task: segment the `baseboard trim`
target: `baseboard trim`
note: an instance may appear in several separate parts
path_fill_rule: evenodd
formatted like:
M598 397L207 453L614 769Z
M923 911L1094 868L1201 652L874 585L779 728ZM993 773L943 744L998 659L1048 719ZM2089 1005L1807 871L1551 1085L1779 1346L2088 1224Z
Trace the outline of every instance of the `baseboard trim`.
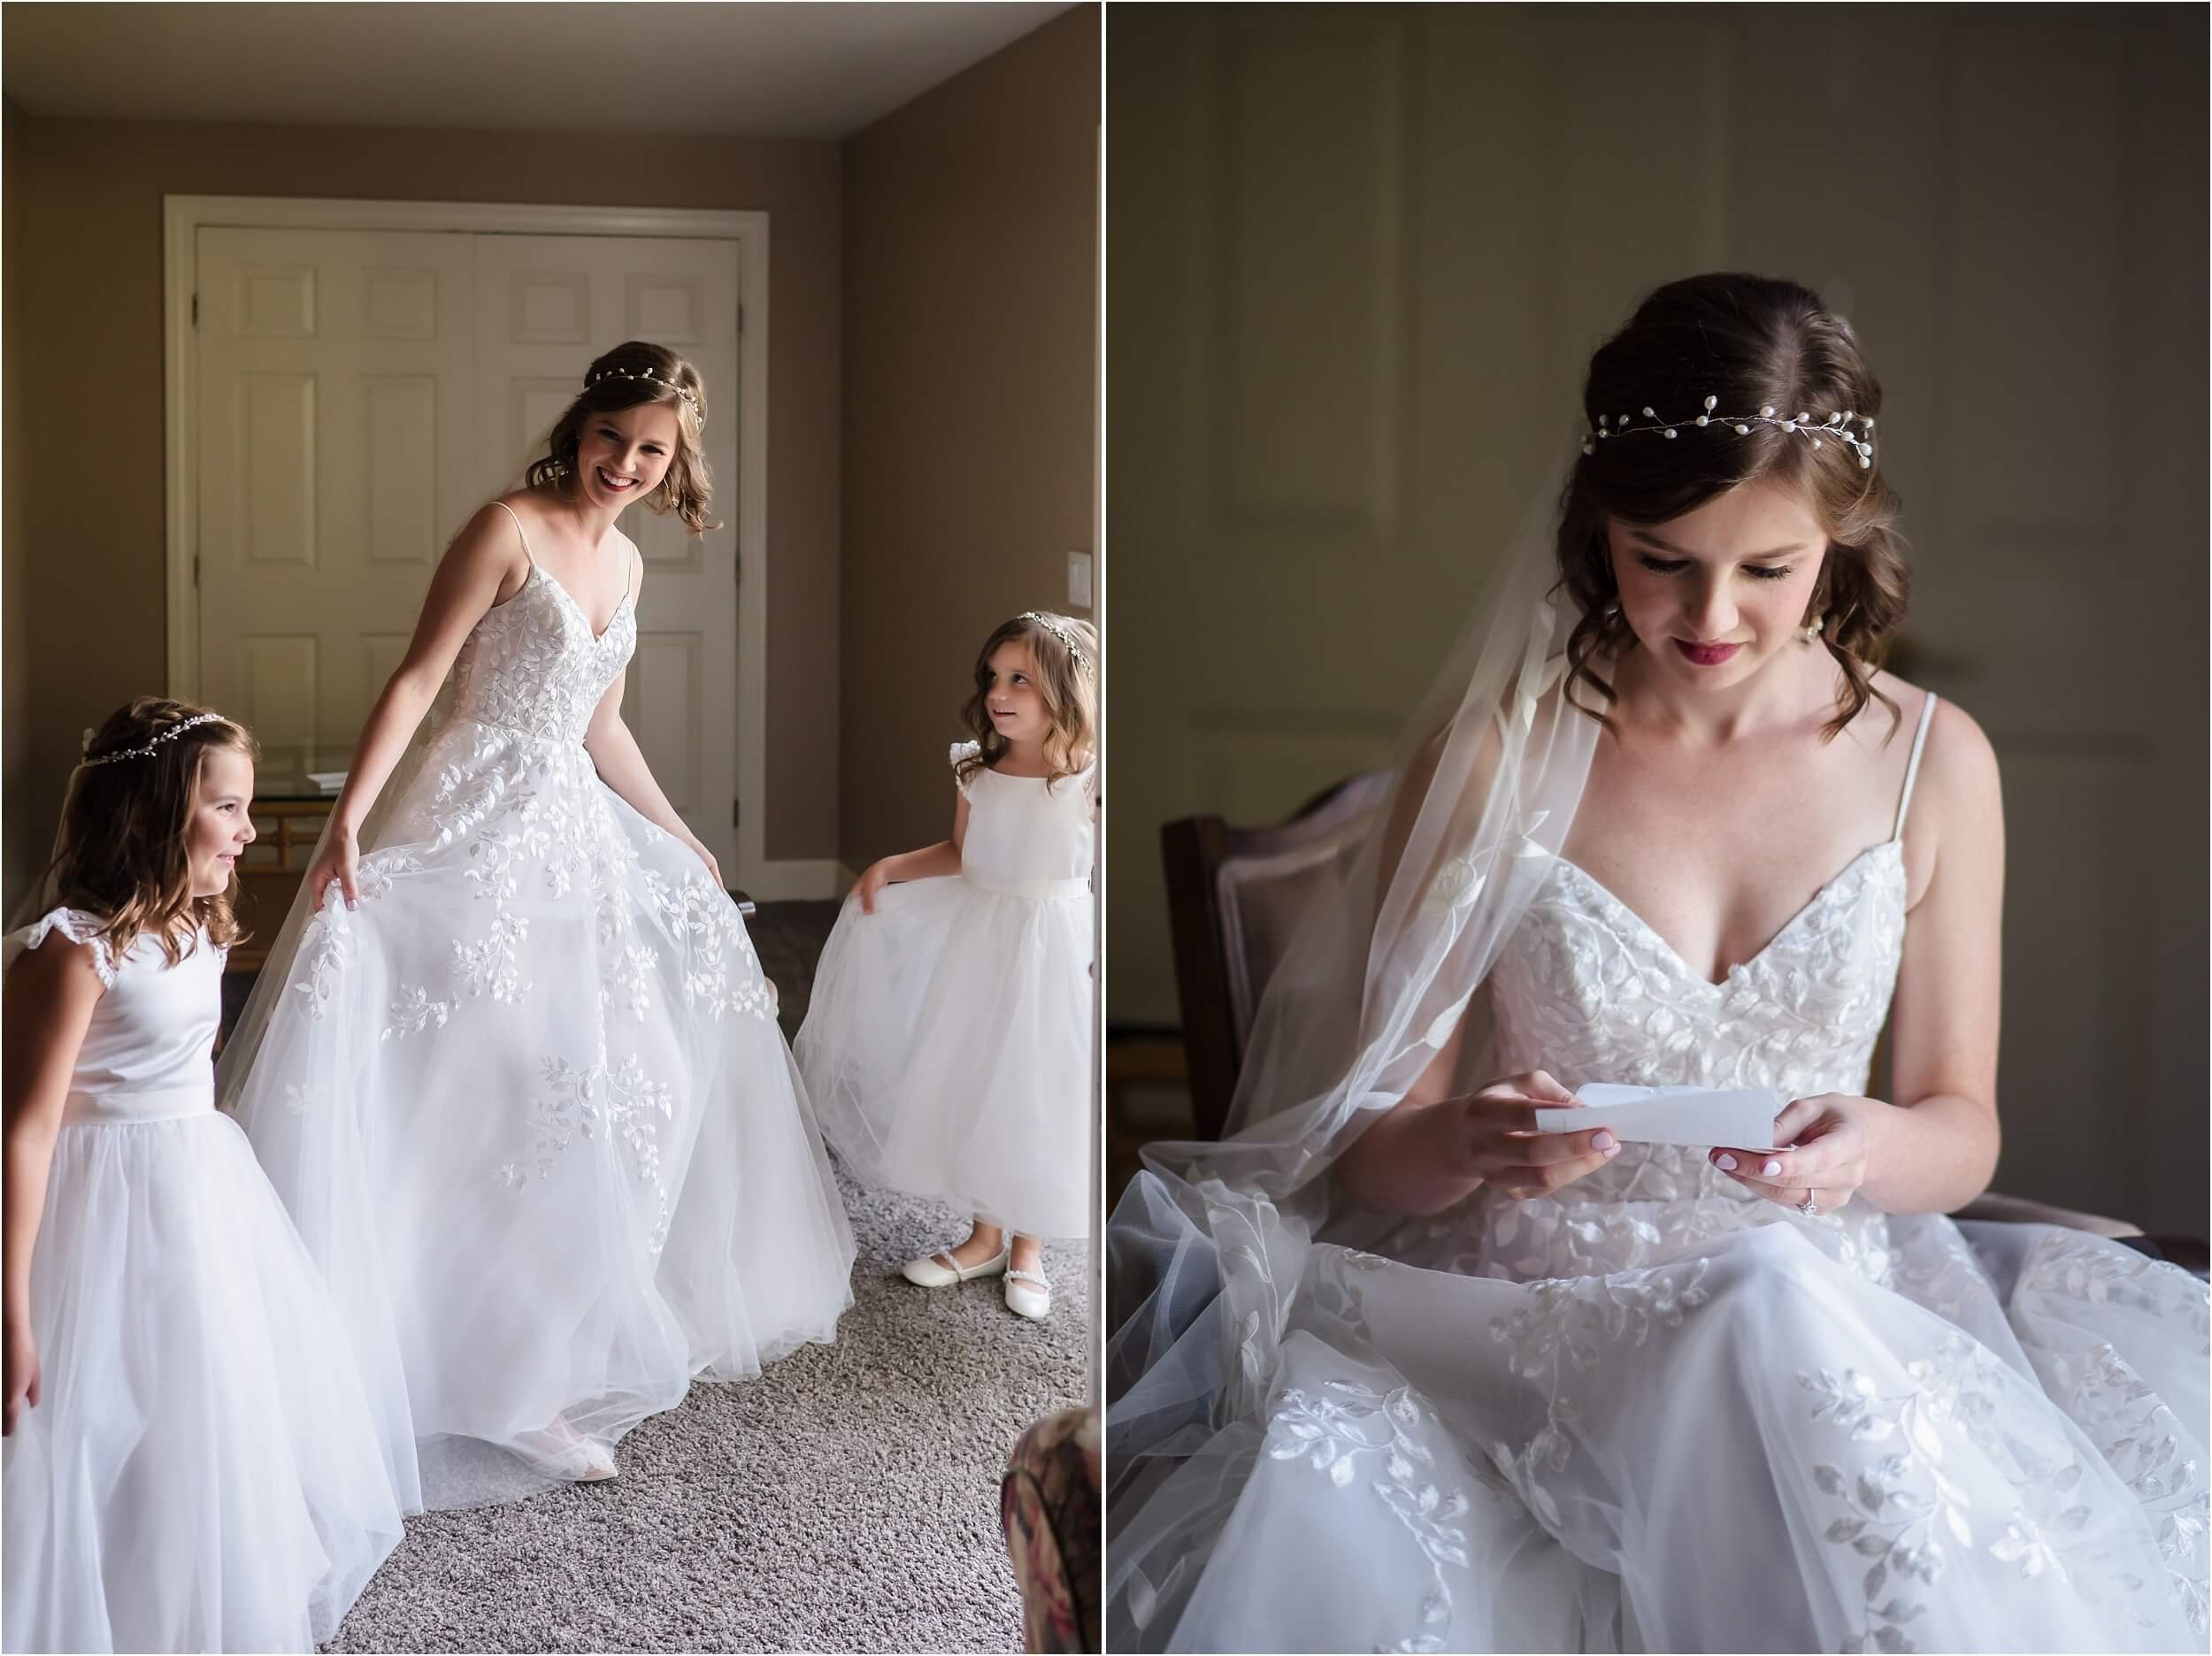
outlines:
M840 898L852 879L834 859L788 859L766 861L743 888L756 901L833 901Z

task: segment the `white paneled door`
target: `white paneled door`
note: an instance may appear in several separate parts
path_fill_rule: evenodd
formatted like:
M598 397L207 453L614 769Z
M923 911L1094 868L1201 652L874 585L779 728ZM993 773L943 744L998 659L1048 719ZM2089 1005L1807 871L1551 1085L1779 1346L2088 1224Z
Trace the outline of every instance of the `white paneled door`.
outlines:
M622 519L648 569L624 710L669 799L728 870L737 870L736 510L740 246L727 240L201 227L196 234L196 539L201 696L250 722L273 760L315 755L341 766L380 688L403 653L433 570L451 538L482 502L517 484L595 355L626 339L655 340L693 359L710 388L706 455L718 489L711 529L702 538L639 507Z
M403 653L430 578L447 542L479 502L474 458L472 238L453 234L204 229L198 243L197 542L202 699L249 722L276 763L349 747L380 688Z

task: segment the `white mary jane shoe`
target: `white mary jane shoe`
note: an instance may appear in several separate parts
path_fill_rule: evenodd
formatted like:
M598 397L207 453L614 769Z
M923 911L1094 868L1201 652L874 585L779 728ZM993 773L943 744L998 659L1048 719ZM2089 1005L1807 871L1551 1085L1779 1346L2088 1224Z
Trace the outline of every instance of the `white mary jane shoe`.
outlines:
M998 1276L1005 1271L1010 1253L1010 1244L994 1256L971 1267L961 1267L949 1249L925 1258L909 1261L901 1268L906 1279L920 1286L933 1288L953 1285L971 1280Z
M1003 1294L1008 1308L1028 1319L1041 1321L1048 1316L1050 1307L1050 1288L1048 1279L1040 1273L1009 1269L1004 1273Z

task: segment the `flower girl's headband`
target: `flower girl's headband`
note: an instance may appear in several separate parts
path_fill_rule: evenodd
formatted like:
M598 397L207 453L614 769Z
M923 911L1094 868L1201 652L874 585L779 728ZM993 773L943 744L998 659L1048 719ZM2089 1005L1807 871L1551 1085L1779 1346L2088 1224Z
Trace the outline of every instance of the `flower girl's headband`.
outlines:
M1602 416L1593 432L1585 437L1581 450L1586 456L1595 453L1598 441L1617 434L1661 432L1666 439L1676 439L1682 423L1704 427L1714 423L1732 426L1738 435L1747 435L1755 424L1809 437L1815 449L1821 448L1823 436L1834 436L1856 452L1861 468L1870 468L1873 450L1870 436L1875 421L1849 410L1828 413L1824 423L1816 423L1810 413L1800 412L1794 418L1778 417L1775 407L1764 406L1758 415L1720 415L1714 412L1718 398L1709 395L1704 398L1702 410L1693 421L1671 423L1658 419L1651 407L1643 407L1642 417L1654 424L1630 426L1628 415L1621 415L1609 427ZM1855 420L1863 428L1856 434L1848 428Z
M1079 671L1085 669L1086 658L1076 636L1071 631L1053 618L1039 612L1030 611L1022 614L1019 619L1035 625L1051 633L1065 648Z
M220 714L207 712L185 719L157 734L143 746L119 750L96 756L85 755L81 762L84 766L96 766L152 755L162 746L196 727L210 723L229 723ZM95 732L88 729L84 736L84 747L88 749Z
M675 392L688 404L694 415L703 426L703 417L695 395L692 390L672 379L662 378L649 368L634 372L624 369L607 369L587 376L586 385L588 388L607 380L642 380L664 387Z

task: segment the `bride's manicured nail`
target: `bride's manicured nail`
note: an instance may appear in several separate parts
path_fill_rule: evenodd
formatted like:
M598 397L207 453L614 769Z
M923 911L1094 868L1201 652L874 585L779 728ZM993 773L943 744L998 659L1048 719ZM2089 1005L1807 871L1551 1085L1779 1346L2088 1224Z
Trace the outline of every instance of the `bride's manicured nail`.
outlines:
M1770 1160L1763 1164L1763 1174L1767 1177L1772 1177L1779 1174L1781 1170L1781 1164L1778 1160Z
M1724 1171L1734 1171L1738 1165L1736 1158L1731 1154L1724 1153L1717 1158L1717 1166Z
M1617 1148L1617 1142L1612 1135L1608 1131L1601 1130L1593 1138L1593 1147L1601 1152L1609 1154Z

